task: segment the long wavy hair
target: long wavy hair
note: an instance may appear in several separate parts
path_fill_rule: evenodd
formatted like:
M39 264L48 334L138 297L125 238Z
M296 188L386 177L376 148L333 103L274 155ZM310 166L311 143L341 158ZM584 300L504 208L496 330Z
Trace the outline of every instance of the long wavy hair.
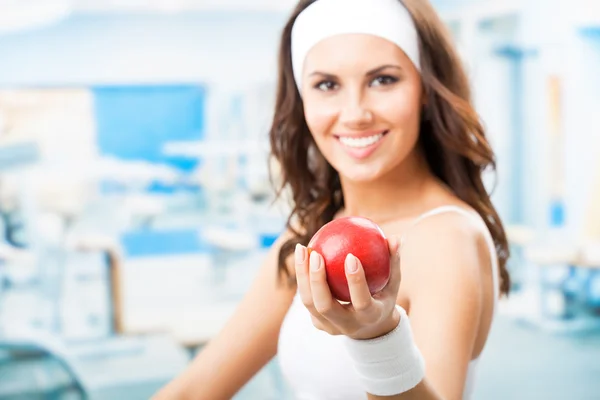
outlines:
M503 225L483 183L482 172L489 168L495 170L495 155L486 137L484 129L471 101L470 87L465 71L444 24L427 0L403 0L415 23L419 39L422 84L427 105L421 118L419 141L432 172L452 190L455 195L468 204L482 217L492 235L498 256L502 281L501 293L508 294L510 286L510 278L506 266L509 255L509 246ZM278 76L275 110L270 133L271 153L280 166L280 175L276 187L278 196L288 189L292 196L292 209L287 221L287 227L294 235L284 242L279 252L279 274L293 284L294 278L289 272L285 262L294 251L297 242L306 245L319 228L332 220L338 211L345 206L338 173L325 159L316 146L304 117L303 104L293 76L291 53L291 31L297 16L316 0L300 0L283 30L279 49Z

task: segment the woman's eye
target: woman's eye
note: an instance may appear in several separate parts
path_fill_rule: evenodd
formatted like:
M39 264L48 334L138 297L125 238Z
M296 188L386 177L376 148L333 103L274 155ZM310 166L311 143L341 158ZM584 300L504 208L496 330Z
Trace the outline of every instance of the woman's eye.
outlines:
M321 81L315 85L315 88L322 91L329 91L333 90L337 88L337 84L335 82L331 81Z
M384 75L376 77L373 81L372 80L371 86L377 86L390 85L397 82L398 78L390 76Z

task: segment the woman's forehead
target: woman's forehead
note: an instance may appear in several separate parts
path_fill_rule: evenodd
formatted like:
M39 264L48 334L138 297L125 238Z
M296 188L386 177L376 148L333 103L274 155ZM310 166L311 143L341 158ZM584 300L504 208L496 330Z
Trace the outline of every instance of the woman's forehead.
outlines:
M325 69L338 69L342 68L356 70L364 69L366 71L388 64L402 67L411 62L401 49L395 44L383 38L377 36L366 34L341 34L326 38L315 45L307 54L305 61L305 72L309 74L316 70Z

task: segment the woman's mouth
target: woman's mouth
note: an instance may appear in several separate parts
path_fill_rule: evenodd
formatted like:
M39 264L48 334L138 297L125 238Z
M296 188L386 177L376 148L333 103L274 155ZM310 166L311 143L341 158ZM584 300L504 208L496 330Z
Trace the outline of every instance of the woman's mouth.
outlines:
M345 136L336 136L336 137L346 152L352 157L358 159L364 159L374 152L388 132L387 130L366 136L362 134L360 137L351 135Z

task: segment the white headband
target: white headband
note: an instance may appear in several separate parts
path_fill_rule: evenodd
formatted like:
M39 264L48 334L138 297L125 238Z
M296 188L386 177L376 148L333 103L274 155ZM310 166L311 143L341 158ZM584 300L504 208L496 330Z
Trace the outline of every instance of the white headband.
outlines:
M300 13L294 24L291 35L291 54L294 75L299 91L301 87L302 71L306 55L315 45L325 38L339 34L358 33L370 34L384 38L400 47L420 72L418 36L414 23L410 14L400 0L317 0Z

